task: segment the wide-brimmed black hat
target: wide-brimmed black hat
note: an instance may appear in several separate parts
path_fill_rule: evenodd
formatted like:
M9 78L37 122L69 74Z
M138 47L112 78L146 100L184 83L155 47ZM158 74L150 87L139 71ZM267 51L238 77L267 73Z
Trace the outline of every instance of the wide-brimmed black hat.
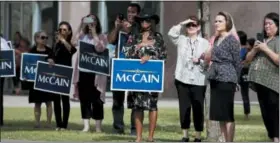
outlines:
M158 24L160 21L160 19L158 15L154 14L143 13L141 14L139 15L141 16L136 16L135 19L137 22L141 22L141 21L149 19L154 20L155 20L155 24Z

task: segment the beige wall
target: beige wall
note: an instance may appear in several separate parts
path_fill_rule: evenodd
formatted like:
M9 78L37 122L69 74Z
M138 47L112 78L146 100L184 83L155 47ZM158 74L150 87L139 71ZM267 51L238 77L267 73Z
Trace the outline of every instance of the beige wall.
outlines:
M167 62L165 66L165 89L163 95L165 97L173 97L177 96L177 93L174 84L174 79L173 75L175 70L177 54L177 52L176 48L171 42L167 36L167 34L170 28L174 25L186 19L188 16L197 14L197 2L191 2L184 1L180 2L164 2L164 32L162 33L166 42L167 46L168 53Z
M210 2L210 9L211 17L210 15L211 23L214 23L214 19L216 14L220 11L224 11L223 10L228 12L233 16L235 24L237 30L242 30L247 33L249 37L256 37L256 33L262 31L262 22L265 15L270 12L275 12L279 13L279 2L270 2L266 1L268 2Z

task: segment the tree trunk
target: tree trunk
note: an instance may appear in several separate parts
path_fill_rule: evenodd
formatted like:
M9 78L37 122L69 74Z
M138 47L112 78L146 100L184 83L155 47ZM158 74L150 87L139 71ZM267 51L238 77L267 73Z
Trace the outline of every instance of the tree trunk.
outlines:
M205 100L205 117L206 127L207 137L207 141L214 142L224 142L224 140L222 136L221 137L219 122L209 120L210 95L210 85L208 85L207 88ZM207 39L211 37L210 34L211 34L210 29L210 1L202 1L200 5L201 12L202 16L203 25L202 26L202 32L205 37Z

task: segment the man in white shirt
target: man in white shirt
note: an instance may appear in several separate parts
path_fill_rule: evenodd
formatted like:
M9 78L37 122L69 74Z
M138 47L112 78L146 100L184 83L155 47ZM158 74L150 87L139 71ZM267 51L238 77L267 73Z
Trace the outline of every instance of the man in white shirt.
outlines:
M4 110L3 103L3 92L4 78L0 78L0 126L3 126L3 110L4 112L3 108ZM3 50L8 50L10 49L8 45L6 40L4 38L0 37L1 39L1 44L0 51Z

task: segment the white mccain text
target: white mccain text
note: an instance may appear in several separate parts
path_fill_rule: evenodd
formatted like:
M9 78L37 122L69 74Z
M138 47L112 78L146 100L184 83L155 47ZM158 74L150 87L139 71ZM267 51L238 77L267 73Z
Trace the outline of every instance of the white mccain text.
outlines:
M108 63L106 62L107 61L101 58L95 57L96 56L92 57L88 56L84 54L82 54L81 57L81 61L84 62L91 63L93 65L98 65L102 67L108 67Z
M160 81L160 77L159 75L147 74L149 75L141 74L143 75L139 74L128 75L124 73L124 74L121 75L119 74L116 75L116 81L125 82L130 82L132 81L136 83L143 83L141 82L148 83L155 83L153 82L159 83Z
M12 69L12 62L7 62L3 61L5 62L0 62L0 69L3 70L8 69Z
M69 87L70 83L69 85L70 81L62 78L57 78L53 76L49 77L44 75L39 75L38 77L38 81L44 83L50 83L52 85L56 85L60 86Z

